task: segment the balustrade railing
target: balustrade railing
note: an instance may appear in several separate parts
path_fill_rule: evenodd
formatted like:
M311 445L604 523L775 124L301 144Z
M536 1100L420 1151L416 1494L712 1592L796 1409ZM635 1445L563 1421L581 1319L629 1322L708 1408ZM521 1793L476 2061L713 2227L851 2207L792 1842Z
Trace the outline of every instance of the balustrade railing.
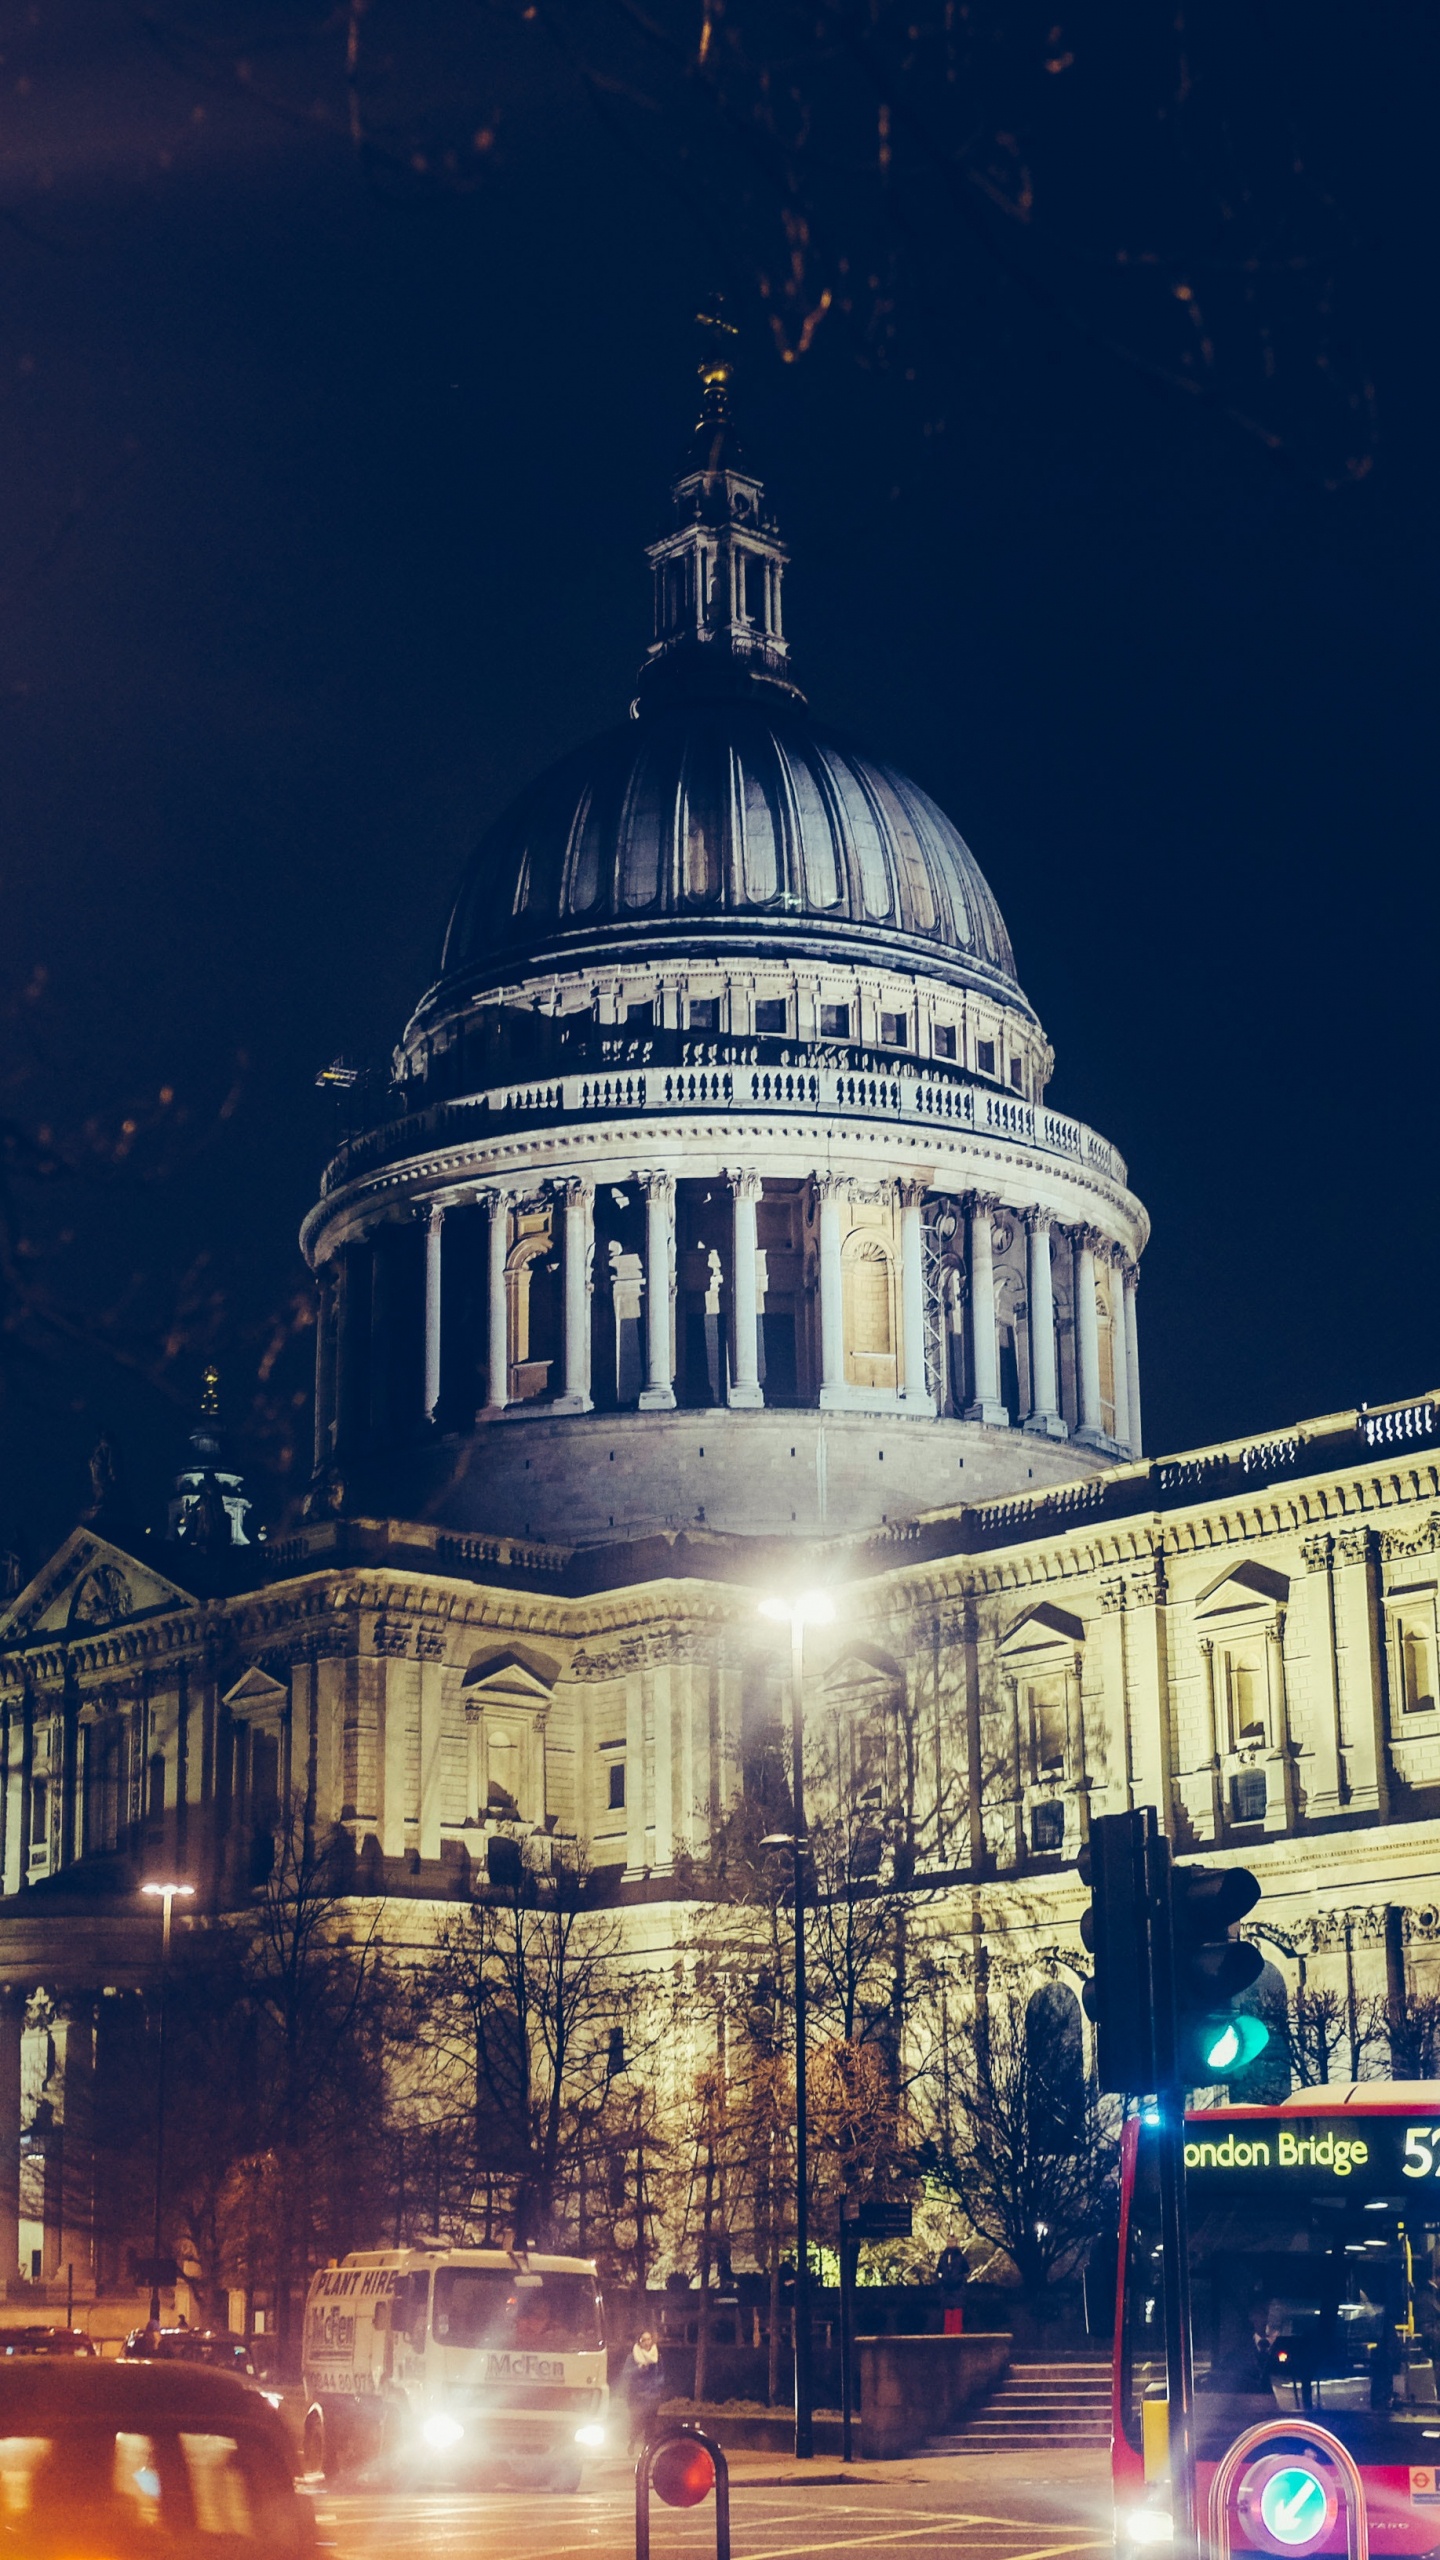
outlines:
M1010 1139L1087 1167L1108 1180L1124 1184L1128 1171L1119 1151L1087 1125L1026 1100L926 1068L885 1072L867 1067L797 1062L633 1067L506 1084L480 1095L442 1102L350 1140L339 1149L322 1180L326 1197L369 1170L500 1135L532 1121L583 1121L589 1117L725 1109L938 1123Z

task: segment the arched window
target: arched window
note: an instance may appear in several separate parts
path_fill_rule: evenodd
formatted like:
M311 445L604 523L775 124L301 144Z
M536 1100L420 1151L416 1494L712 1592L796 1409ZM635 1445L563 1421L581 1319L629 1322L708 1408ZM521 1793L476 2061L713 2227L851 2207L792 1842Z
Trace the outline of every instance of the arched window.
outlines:
M857 1386L893 1390L897 1384L895 1299L893 1262L882 1244L869 1237L852 1239L845 1249L843 1268L847 1382Z
M1025 2084L1028 2146L1035 2159L1070 2155L1083 2139L1085 2127L1085 2069L1080 2007L1074 1991L1061 1982L1049 1982L1034 1993L1027 2004L1025 2020Z
M557 1385L560 1354L561 1310L559 1260L547 1236L528 1238L514 1253L507 1275L510 1303L510 1401L520 1402L546 1395Z

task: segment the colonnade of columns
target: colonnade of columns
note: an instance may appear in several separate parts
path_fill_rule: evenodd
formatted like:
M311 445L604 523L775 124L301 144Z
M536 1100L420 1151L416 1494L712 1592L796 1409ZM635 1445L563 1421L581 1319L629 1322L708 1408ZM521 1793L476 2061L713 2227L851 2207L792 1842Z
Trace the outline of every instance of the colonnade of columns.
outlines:
M1139 1451L1143 1448L1139 1382L1137 1308L1138 1268L1121 1250L1087 1225L1066 1231L1045 1211L1036 1207L1025 1213L1027 1342L1030 1398L1022 1427L1041 1436L1066 1437L1069 1427L1061 1415L1055 1346L1054 1239L1071 1255L1071 1303L1074 1311L1076 1439ZM989 1424L1006 1424L1010 1416L1001 1399L992 1225L1002 1204L996 1196L976 1192L967 1198L972 1398L966 1417ZM1105 1431L1102 1412L1097 1266L1108 1262L1115 1274L1112 1309L1113 1430Z
M1013 1416L1001 1389L994 1241L998 1196L974 1191L964 1196L969 1294L967 1343L970 1395L964 1417L997 1428L1018 1420L1029 1433L1139 1451L1142 1446L1136 1324L1137 1268L1121 1249L1087 1226L1068 1229L1038 1205L1024 1211L1028 1405ZM581 1414L593 1408L591 1297L595 1184L573 1177L556 1185L553 1241L560 1249L562 1337L546 1411ZM643 1201L643 1381L636 1401L643 1411L675 1407L676 1179L668 1170L645 1170L636 1178ZM763 1176L747 1168L724 1175L730 1196L728 1404L741 1409L761 1407L759 1206ZM867 1396L848 1381L844 1267L847 1203L859 1186L847 1177L824 1171L814 1178L818 1251L817 1402L821 1408L854 1410ZM928 1372L924 1207L933 1194L924 1182L905 1179L895 1190L899 1248L896 1395L905 1408L934 1413L936 1396ZM496 1416L512 1404L511 1217L517 1197L498 1185L480 1195L488 1223L481 1415ZM322 1266L317 1383L316 1467L326 1464L345 1421L344 1335L349 1279L333 1262ZM423 1211L423 1341L419 1421L436 1423L442 1392L445 1209L435 1204ZM1055 1255L1068 1254L1074 1326L1074 1423L1063 1416L1056 1348ZM1112 1427L1103 1420L1097 1283L1103 1265L1112 1266ZM368 1324L380 1323L372 1289Z

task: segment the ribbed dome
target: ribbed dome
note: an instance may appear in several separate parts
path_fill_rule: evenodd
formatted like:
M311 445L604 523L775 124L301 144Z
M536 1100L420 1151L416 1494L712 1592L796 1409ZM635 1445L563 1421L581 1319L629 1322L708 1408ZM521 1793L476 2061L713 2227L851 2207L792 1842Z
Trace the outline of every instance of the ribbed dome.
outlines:
M912 780L814 730L801 705L747 697L656 704L551 768L485 836L471 864L447 927L443 977L511 975L518 960L553 965L601 947L672 940L678 926L692 950L763 936L811 946L834 935L857 959L857 933L893 963L897 940L911 945L908 961L986 983L999 997L1021 1002L1009 939L990 889L956 828Z

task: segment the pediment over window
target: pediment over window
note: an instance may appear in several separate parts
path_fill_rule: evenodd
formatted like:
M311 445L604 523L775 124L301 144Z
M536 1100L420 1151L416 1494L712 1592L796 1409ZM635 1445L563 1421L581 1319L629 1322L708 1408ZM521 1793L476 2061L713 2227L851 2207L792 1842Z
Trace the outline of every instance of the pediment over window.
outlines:
M555 1674L542 1655L525 1656L511 1648L475 1656L465 1673L462 1684L472 1706L494 1700L534 1709L548 1707L551 1701Z
M0 1643L11 1644L49 1638L61 1641L101 1633L120 1624L195 1605L192 1596L153 1567L87 1531L77 1529L0 1616Z
M288 1701L289 1692L286 1685L257 1666L250 1666L224 1696L223 1701L233 1717L246 1722L273 1722L278 1720Z
M843 1709L867 1709L888 1702L904 1684L899 1665L877 1647L858 1646L847 1649L827 1670L821 1689L826 1705Z
M1082 1620L1050 1602L1042 1602L1025 1612L1006 1633L997 1648L998 1655L1007 1660L1016 1660L1062 1644L1069 1646L1084 1642L1086 1629Z
M1288 1602L1290 1588L1288 1576L1247 1558L1227 1569L1199 1595L1195 1604L1197 1616L1221 1617L1228 1612Z

